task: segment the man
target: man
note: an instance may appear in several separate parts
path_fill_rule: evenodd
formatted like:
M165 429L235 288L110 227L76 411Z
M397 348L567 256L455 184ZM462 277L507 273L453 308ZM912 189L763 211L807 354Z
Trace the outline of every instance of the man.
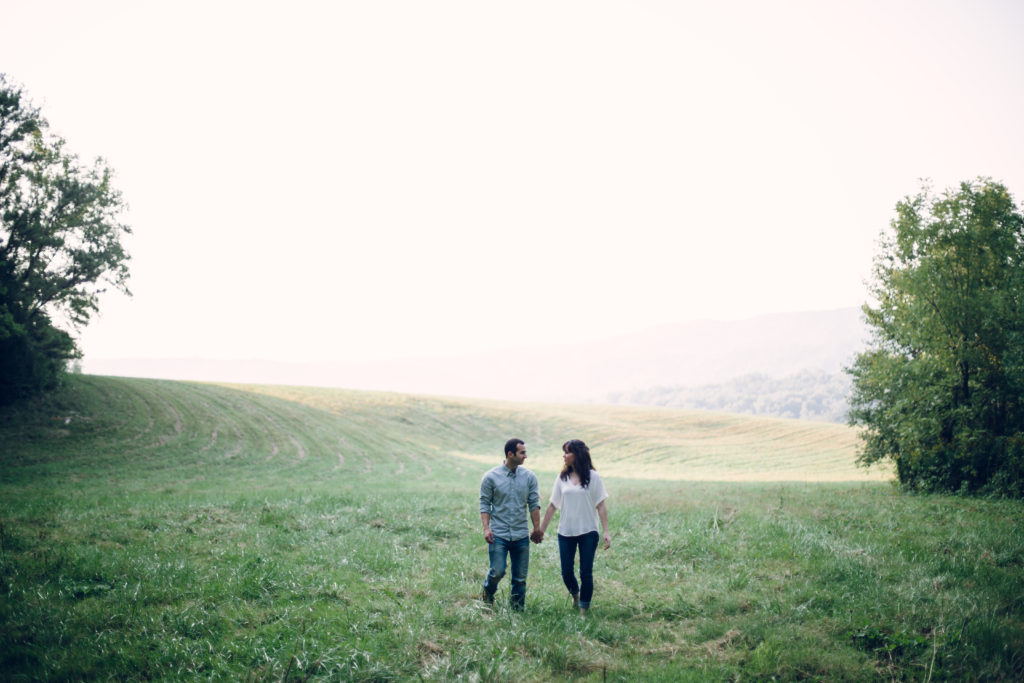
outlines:
M495 590L506 572L507 560L511 562L511 584L510 605L516 611L524 608L529 557L529 544L532 539L539 543L540 504L537 477L522 465L526 458L526 447L522 440L513 438L505 443L505 462L484 474L480 489L480 511L484 534L489 550L490 567L484 582L482 599L488 603L493 603ZM534 532L530 534L527 522L527 510L532 521Z

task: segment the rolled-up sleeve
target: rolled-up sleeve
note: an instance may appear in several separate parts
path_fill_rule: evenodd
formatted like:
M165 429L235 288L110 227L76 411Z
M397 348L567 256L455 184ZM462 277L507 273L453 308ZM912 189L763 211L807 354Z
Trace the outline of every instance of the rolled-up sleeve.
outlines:
M531 473L531 477L528 492L528 507L531 512L536 509L540 509L539 496L539 487L537 477Z
M481 513L491 513L493 505L493 492L494 486L488 472L482 479L480 487L480 501L479 505Z

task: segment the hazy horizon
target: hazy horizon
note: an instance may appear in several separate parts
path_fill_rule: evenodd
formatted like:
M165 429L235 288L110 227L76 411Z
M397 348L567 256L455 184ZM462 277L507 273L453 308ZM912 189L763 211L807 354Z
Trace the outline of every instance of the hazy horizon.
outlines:
M82 370L88 373L165 379L328 387L526 401L565 401L608 402L611 395L669 386L698 386L725 382L747 375L763 375L777 379L809 371L837 374L863 346L867 333L857 307L825 311L784 313L729 321L699 320L662 325L604 339L547 346L529 346L456 355L348 361L344 360L170 357L85 359Z

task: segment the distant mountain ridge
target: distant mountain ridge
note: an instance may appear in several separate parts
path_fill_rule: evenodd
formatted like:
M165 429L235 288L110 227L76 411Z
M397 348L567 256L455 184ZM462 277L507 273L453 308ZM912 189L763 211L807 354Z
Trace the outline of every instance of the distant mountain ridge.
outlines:
M312 362L284 362L257 360L161 359L84 359L83 371L95 374L212 381L323 386L528 401L610 402L610 398L660 387L694 387L725 382L748 375L761 375L777 379L805 371L838 374L866 344L867 332L858 307L825 311L768 315L735 321L705 320L664 325L639 332L587 343L506 350L454 357L364 361Z
M850 378L843 373L831 373L813 370L803 370L781 378L774 378L759 374L744 375L722 383L697 386L660 386L633 392L612 393L608 398L610 403L647 406L657 406L686 409L707 410L728 413L779 417L827 422L846 423L849 410Z

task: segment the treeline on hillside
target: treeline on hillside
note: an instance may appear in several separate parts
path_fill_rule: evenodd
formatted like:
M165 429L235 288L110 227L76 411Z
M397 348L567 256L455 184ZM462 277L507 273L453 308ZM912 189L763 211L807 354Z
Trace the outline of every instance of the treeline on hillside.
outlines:
M681 386L661 386L630 392L617 392L608 397L611 402L619 404L648 405L800 419L843 423L847 421L850 380L846 375L829 373L822 371L805 370L782 378L775 378L762 374L748 374L723 383L695 387Z

